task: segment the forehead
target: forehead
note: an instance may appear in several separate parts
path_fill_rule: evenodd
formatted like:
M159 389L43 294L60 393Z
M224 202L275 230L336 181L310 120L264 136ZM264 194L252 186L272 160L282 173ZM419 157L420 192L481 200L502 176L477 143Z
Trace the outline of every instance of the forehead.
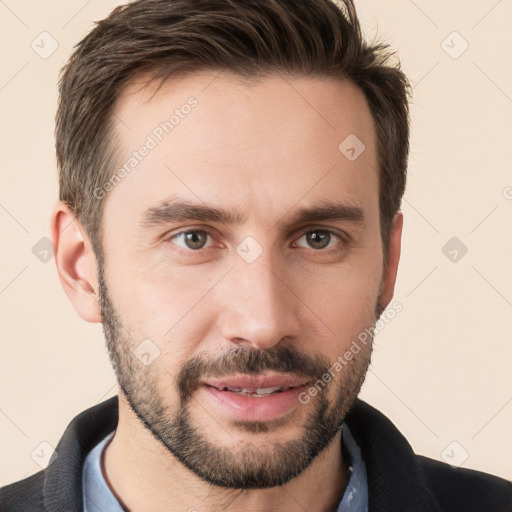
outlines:
M343 80L272 75L249 83L229 74L201 72L169 79L158 87L156 83L147 84L147 77L139 77L128 86L118 101L114 113L115 135L117 141L118 169L126 169L108 196L109 210L124 209L130 203L140 216L145 209L170 196L178 196L224 208L237 207L249 215L268 215L270 223L299 201L308 207L321 200L343 200L350 204L367 203L367 208L378 208L378 189L376 145L374 123L363 93L349 81Z

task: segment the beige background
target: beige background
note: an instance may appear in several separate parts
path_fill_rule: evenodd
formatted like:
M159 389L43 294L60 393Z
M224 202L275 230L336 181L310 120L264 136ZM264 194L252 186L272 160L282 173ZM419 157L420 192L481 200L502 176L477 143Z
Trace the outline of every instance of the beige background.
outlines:
M512 205L512 75L510 62L512 5L509 1L360 0L357 4L369 35L376 29L398 50L404 67L414 86L409 184L403 207L405 222L403 252L396 294L404 309L378 336L372 366L361 396L389 416L418 452L434 458L463 464L512 479L512 379L511 375L512 251L511 223ZM49 234L49 214L57 195L53 132L57 74L75 43L119 2L111 0L1 0L0 21L2 64L0 71L1 161L0 221L2 232L0 295L2 341L0 363L0 486L40 470L69 422L80 411L116 393L115 378L108 361L100 325L87 324L74 312L58 281L53 258L44 263L31 252L34 245ZM454 236L469 249L453 263L441 249ZM30 44L43 54L52 50L52 37L59 45L54 53L42 59Z

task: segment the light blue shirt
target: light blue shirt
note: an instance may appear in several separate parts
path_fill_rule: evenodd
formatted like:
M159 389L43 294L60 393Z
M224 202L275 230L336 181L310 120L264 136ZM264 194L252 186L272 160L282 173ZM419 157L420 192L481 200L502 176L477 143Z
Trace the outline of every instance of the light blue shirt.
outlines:
M124 512L124 511L105 480L101 467L101 456L106 446L115 433L115 429L90 451L85 460L82 476L83 493L82 495L84 512Z
M108 435L98 444L93 448L86 458L82 475L84 512L125 512L106 482L101 467L101 456L106 446L114 435L115 431ZM350 477L342 500L336 512L368 512L368 489L365 463L362 458L360 449L353 438L348 426L344 423L342 435L343 442L351 459L350 464Z
M344 423L342 433L343 443L351 459L349 467L350 475L348 483L341 502L336 512L368 512L368 487L366 470L366 466L359 447L355 441L347 425Z

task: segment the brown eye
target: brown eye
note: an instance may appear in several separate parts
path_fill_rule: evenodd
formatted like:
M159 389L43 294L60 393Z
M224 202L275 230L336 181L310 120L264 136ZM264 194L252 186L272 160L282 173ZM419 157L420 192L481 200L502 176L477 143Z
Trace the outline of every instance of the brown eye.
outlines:
M329 230L323 230L319 229L309 231L302 236L299 240L305 239L306 245L299 243L296 244L302 247L307 247L319 250L324 249L333 245L339 241L341 237L335 233Z
M310 232L306 234L306 239L310 246L317 249L322 249L326 247L329 243L330 239L330 234L326 232L314 231L315 232Z
M185 231L175 235L170 239L177 245L185 249L197 250L205 248L205 246L208 240L209 233L203 230L196 230L192 231Z

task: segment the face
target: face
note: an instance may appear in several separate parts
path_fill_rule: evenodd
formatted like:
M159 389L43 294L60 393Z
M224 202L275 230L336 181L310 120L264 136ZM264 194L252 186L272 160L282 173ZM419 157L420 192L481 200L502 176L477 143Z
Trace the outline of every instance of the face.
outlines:
M132 83L116 105L116 135L120 178L107 186L103 217L103 246L106 257L99 267L102 318L110 356L125 398L147 429L183 464L208 483L229 488L265 488L283 484L302 472L333 440L364 379L370 359L371 341L341 365L337 365L360 332L374 325L380 304L384 268L379 222L379 193L374 125L362 92L348 82L324 79L268 77L256 83L243 83L231 76L199 73L168 81L158 90ZM364 150L355 160L353 152L337 148L349 136L364 143Z

